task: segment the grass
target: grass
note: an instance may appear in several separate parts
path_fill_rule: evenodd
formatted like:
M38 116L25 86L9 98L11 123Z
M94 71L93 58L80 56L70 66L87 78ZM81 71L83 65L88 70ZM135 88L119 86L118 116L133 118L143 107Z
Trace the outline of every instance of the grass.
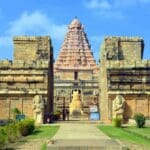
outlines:
M42 145L41 150L47 150L47 144L45 143L43 144Z
M22 137L15 143L10 143L7 145L7 149L15 149L19 146L20 147L21 145L21 148L24 144L29 143L29 148L30 146L30 144L37 144L41 145L41 150L46 150L47 148L47 144L45 143L49 140L55 135L59 128L59 126L38 126L40 127L36 127L36 128L31 135L25 136L26 137Z
M117 128L112 126L99 126L98 128L103 132L112 138L119 139L119 140L129 142L134 144L143 146L147 147L149 146L150 148L150 140L142 137L144 136L142 135L146 134L147 130L148 130L149 133L150 131L149 132L150 128L143 128L142 130L138 128L132 127L121 128ZM138 137L136 133L140 134L138 135Z
M139 128L135 127L132 126L132 127L123 128L125 131L135 134L138 136L140 136L146 139L150 140L150 127Z
M36 127L35 131L30 135L27 137L30 139L44 138L48 138L49 139L53 137L55 135L59 128L59 126L39 126L41 127Z

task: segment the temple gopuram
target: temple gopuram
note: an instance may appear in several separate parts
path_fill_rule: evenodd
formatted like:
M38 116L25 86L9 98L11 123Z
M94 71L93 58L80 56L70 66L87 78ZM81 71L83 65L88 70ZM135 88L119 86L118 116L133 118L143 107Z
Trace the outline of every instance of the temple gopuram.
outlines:
M69 108L69 104L71 103L73 94L73 91L78 91L81 95L81 99L83 107L83 111L85 114L89 112L89 105L93 104L94 103L98 104L98 67L92 53L90 45L85 32L84 33L84 28L83 26L77 18L75 18L70 24L68 27L68 31L66 35L63 43L58 57L54 65L54 108L57 110L62 110L63 107L68 108Z
M79 20L76 17L68 26L68 30L65 37L58 56L55 63L53 59L53 49L50 37L48 36L17 36L13 38L14 48L14 60L0 60L0 119L9 119L13 118L12 110L16 108L20 110L22 115L31 118L41 118L36 120L37 123L43 123L45 113L49 114L58 111L62 112L66 109L70 110L70 115L79 115L86 120L91 119L90 113L93 112L99 113L99 119L103 122L111 122L113 118L120 116L125 122L130 121L136 113L142 113L148 120L150 117L150 60L143 60L144 44L144 40L139 37L123 37L111 36L105 37L100 50L100 63L98 66L95 60L86 34L83 26ZM40 112L40 115L36 112Z

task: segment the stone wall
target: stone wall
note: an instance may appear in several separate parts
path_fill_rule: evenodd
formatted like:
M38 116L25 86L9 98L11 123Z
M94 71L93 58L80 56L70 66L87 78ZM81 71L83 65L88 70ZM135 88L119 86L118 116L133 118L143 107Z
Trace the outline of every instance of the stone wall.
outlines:
M88 69L90 70L74 70L76 69L72 70L67 69L65 70L61 70L58 72L57 73L55 76L57 80L58 79L63 80L64 78L67 82L67 80L75 80L75 72L77 72L77 76L79 77L76 77L80 80L86 80L84 79L89 80L90 80L94 77L93 74L93 70Z
M99 100L98 99L98 80L64 80L60 80L56 79L58 80L54 80L54 104L55 110L60 110L61 112L64 105L65 105L66 108L68 108L70 103L72 99L72 91L76 89L80 90L81 92L81 99L83 106L83 110L85 114L89 113L89 105L94 103L94 100L96 100L98 104Z
M6 64L4 69L4 65L0 65L0 95L2 99L1 101L0 99L0 108L2 111L2 113L0 113L0 118L7 118L10 111L11 114L11 110L16 107L21 111L27 115L25 116L32 117L32 100L35 95L42 95L46 105L47 100L47 96L48 76L48 61L42 61L38 62L38 61L33 64L33 62L29 63L22 62L19 66L20 61L16 61L14 62L9 62L7 66L6 67ZM1 60L0 64L4 64ZM15 67L16 63L17 64L19 65ZM5 107L2 106L6 105L5 106Z
M127 120L130 118L132 118L134 114L138 112L143 113L146 117L150 118L150 111L149 113L150 104L149 106L150 100L150 95L149 97L150 91L150 83L149 79L150 73L150 61L148 60L142 60L143 51L144 43L142 39L140 38L113 37L112 37L107 37L104 41L101 51L100 77L100 81L99 85L100 89L100 104L101 118L104 122L108 122L111 121L112 117L112 103L116 96L119 95L123 96L125 100L125 106L124 119Z
M143 56L144 42L142 38L136 37L106 37L103 43L103 49L106 49L101 53L103 53L101 57L103 60L104 56L107 60L123 60L130 61L141 60Z
M110 91L109 96L109 106L108 115L109 113L108 119L112 120L112 103L115 98L118 94L121 95L124 97L125 101L125 105L124 120L127 121L131 118L133 118L134 114L139 113L139 112L143 114L146 118L150 118L150 98L149 94L144 94L140 93L142 94L136 93L132 94L126 93L127 94L121 93L120 94L118 93L113 93L113 95Z
M12 118L12 109L17 107L20 111L28 117L33 117L33 109L32 111L33 103L33 99L35 95L41 95L45 104L45 112L50 112L50 106L51 102L49 102L53 100L53 86L49 86L49 81L53 85L53 70L52 66L53 60L53 55L51 43L49 37L16 37L14 38L15 50L14 55L14 59L13 61L3 60L5 61L0 61L0 108L1 112L0 115L0 119L7 119ZM37 53L40 49L41 51ZM47 87L51 87L50 89Z
M14 60L22 60L27 61L31 60L31 61L35 60L33 61L40 60L48 60L50 55L50 50L49 52L50 46L50 37L48 36L43 37L37 36L38 37L32 36L34 37L30 36L31 37L27 36L17 36L13 38L14 48Z

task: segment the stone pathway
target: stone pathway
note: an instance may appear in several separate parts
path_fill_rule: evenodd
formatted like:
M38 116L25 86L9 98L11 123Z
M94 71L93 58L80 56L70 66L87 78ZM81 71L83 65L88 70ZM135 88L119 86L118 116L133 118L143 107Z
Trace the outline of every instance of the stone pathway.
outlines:
M56 134L53 138L53 140L64 139L62 140L68 139L72 140L71 139L75 140L76 139L81 139L79 140L84 139L110 139L110 138L100 131L96 126L96 124L81 124L67 123L69 124L65 123L63 123L58 125L60 125L60 128Z
M22 145L17 146L15 149L16 150L41 150L42 145L43 143L47 143L48 140L46 139L35 139L31 140Z
M60 124L60 128L59 130L48 145L48 150L70 150L68 149L75 150L96 150L100 149L105 150L120 150L122 149L122 145L118 142L119 141L113 140L107 136L98 129L96 124L81 124L65 123L63 124L64 123Z

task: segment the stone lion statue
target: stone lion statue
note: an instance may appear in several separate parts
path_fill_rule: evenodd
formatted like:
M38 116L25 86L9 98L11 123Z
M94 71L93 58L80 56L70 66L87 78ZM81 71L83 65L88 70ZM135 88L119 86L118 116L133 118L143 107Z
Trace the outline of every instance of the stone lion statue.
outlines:
M119 95L117 95L115 99L113 101L113 108L112 106L113 110L112 108L113 118L114 118L118 117L123 118L124 109L125 103L125 98L124 100L123 96Z
M43 123L44 115L44 101L41 95L35 95L33 99L33 109L34 119L36 124L42 124Z

